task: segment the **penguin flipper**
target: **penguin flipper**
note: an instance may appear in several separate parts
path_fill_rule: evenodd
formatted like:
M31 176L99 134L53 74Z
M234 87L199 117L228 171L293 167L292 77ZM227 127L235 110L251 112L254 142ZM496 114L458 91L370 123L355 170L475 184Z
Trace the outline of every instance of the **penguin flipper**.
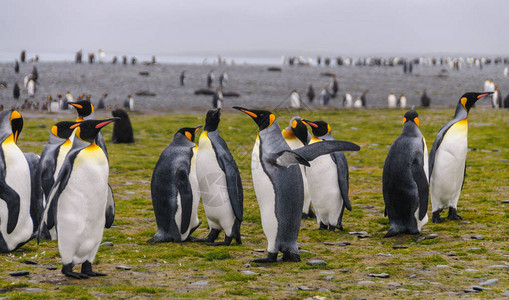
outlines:
M176 173L176 185L179 196L180 194L181 207L182 211L181 218L181 224L180 233L183 234L188 230L192 213L193 200L193 196L191 186L189 180L188 172L183 168L179 168Z
M349 141L331 140L326 140L318 143L315 143L293 150L292 151L309 162L322 155L328 154L339 151L359 151L361 147Z
M422 220L426 215L428 206L429 190L429 186L427 178L424 170L421 156L419 155L414 161L412 165L412 175L417 185L418 190L419 202L418 201L419 209L419 220Z
M37 154L33 153L24 153L24 154L29 166L31 181L31 192L30 211L30 215L32 219L33 223L33 232L36 232L42 218L43 209L43 191L41 185L41 179L38 167L40 158Z
M268 159L269 162L275 165L288 168L289 166L294 165L301 164L309 167L310 165L308 161L300 155L295 152L293 151L295 150L283 150L283 151L276 153L271 153L267 155Z
M428 174L431 179L431 177L434 165L435 155L436 157L436 152L440 145L447 131L458 121L453 119L444 125L439 131L436 137L429 155L429 170Z
M111 187L108 183L108 190L107 203L105 215L106 220L105 224L105 228L110 228L112 225L114 221L115 215L115 202L113 192Z
M19 215L20 211L20 200L19 196L16 191L13 190L5 181L5 172L2 171L3 174L0 174L0 178L3 178L0 182L0 199L6 202L8 211L7 230L8 235L13 232L18 222Z
M348 194L349 194L349 172L347 160L345 155L341 152L336 152L331 154L332 159L335 163L337 167L338 179L338 183L340 188L341 196L344 202L344 205L350 212L352 209L350 201Z

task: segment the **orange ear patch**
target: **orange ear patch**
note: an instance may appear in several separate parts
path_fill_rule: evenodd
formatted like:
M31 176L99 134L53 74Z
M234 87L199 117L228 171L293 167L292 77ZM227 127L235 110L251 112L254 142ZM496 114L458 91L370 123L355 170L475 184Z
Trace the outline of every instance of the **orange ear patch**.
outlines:
M407 120L404 116L402 123L403 126Z
M186 131L185 134L185 135L191 142L192 136L192 134L191 133Z

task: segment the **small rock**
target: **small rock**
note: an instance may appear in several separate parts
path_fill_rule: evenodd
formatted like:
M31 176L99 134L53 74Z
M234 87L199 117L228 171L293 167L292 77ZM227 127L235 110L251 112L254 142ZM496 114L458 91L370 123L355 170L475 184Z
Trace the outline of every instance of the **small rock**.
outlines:
M470 273L477 272L479 271L475 269L474 269L466 269L463 271L468 272L472 272Z
M22 290L25 292L37 293L44 292L44 289L38 288L26 288Z
M131 268L127 266L121 265L120 265L116 267L116 269L123 270L131 270Z
M491 151L489 150L483 150L485 149L481 150L481 152L486 153L491 153Z
M309 253L309 251L307 250L301 249L300 248L299 253Z
M57 267L53 265L49 265L51 266L47 266L46 269L49 270L57 270Z
M368 285L375 284L375 282L366 280L365 281L361 281L357 282L357 285Z
M191 283L193 285L203 286L208 285L209 282L206 280L202 280L198 281Z
M254 249L253 251L256 252L263 253L266 251L263 249Z
M357 235L357 237L361 239L365 238L369 238L371 236L368 234L364 234L360 235Z
M37 128L47 128L47 126L43 124L41 124L37 126L39 127Z
M407 277L410 279L413 279L417 277L417 275L415 274L413 274Z
M452 251L448 251L450 252L447 252L447 256L452 256L450 257L454 256L458 256L456 252Z
M494 152L498 152L502 150L495 148L494 148L491 150Z
M505 292L500 295L504 297L509 297L509 290L506 290Z
M242 270L244 271L239 272L245 275L257 275L259 274L252 271L246 270Z
M417 286L425 286L425 284L421 282L415 282L417 283L412 283L412 285Z
M105 242L100 245L101 246L113 246L114 245L113 242Z
M480 291L484 291L486 290L488 291L493 289L487 288L486 288L478 286L473 286L472 289Z
M400 288L395 291L402 292L409 292L410 290L404 288Z
M38 263L34 261L30 260L25 260L24 263L28 265L37 265Z
M470 237L472 238L470 239L475 240L484 240L484 237L480 235L474 235Z
M249 268L252 266L248 263L244 265L245 268Z
M388 285L390 288L397 288L401 287L401 284L396 282L389 282Z
M405 249L409 247L405 245L393 245L393 249Z
M314 266L318 266L322 265L324 266L328 264L325 261L321 260L313 259L315 260L310 260L306 262L309 265Z
M509 200L502 200L501 203L505 204L509 204Z
M348 268L343 268L345 269L340 269L339 272L343 273L347 273L351 270Z
M489 279L485 281L479 283L480 286L488 286L495 285L497 284L499 280L495 278L493 279Z
M327 245L340 246L344 246L351 245L351 243L346 241L335 241L333 242L325 241L324 244Z
M468 221L462 221L457 224L462 225L470 224L472 222Z
M324 288L319 288L318 291L323 292L328 292L328 290ZM321 297L324 299L327 299L323 297Z
M12 271L14 272L10 272L9 275L12 276L25 276L29 274L29 271Z
M320 274L325 274L329 275L334 274L336 273L332 270L323 270L325 271L320 271Z
M504 269L509 269L509 266L507 265L492 265L487 267L489 268Z
M480 291L472 289L468 288L469 289L465 289L464 292L467 293L477 293Z
M430 234L426 236L425 239L433 239L438 237L438 234Z
M377 256L389 257L393 256L389 253L378 253Z
M314 290L306 286L299 286L298 289L304 291L311 291Z
M350 235L368 235L368 232L364 231L359 231L361 232L349 232Z
M435 266L438 268L447 268L450 266L446 265L439 264Z
M378 274L370 273L372 274L367 275L371 277L382 278L386 278L390 277L390 275L386 273L382 273Z
M334 276L330 275L324 277L325 280L329 280L330 281L334 279Z

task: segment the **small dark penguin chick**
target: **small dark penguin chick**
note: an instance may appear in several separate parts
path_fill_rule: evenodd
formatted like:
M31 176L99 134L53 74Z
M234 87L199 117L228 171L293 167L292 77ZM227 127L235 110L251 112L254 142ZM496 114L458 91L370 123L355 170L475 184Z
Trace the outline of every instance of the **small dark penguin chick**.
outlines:
M121 118L116 122L114 123L113 132L112 143L134 143L134 140L132 126L130 121L129 116L125 110L119 108L111 112L113 117Z

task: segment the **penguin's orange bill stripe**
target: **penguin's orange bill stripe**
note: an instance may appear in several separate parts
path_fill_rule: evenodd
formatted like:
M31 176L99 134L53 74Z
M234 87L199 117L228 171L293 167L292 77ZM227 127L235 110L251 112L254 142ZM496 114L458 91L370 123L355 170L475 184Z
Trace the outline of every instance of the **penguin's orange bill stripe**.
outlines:
M483 93L485 94L478 95L477 98L478 99L482 98L490 94L486 93Z
M317 126L316 124L309 121L303 121L305 122L309 125L315 128L318 128L318 124Z
M414 120L414 121L419 128L419 119L417 116Z
M79 104L75 104L71 103L71 105L79 109L82 109L83 107L83 106Z
M100 123L95 126L96 130L97 129L101 128L112 122L114 121L106 121L101 123Z
M243 112L254 118L257 118L257 115L256 114L246 110L240 110Z
M69 127L71 128L69 129L73 129L79 126L80 124L81 123L77 123L75 124Z

